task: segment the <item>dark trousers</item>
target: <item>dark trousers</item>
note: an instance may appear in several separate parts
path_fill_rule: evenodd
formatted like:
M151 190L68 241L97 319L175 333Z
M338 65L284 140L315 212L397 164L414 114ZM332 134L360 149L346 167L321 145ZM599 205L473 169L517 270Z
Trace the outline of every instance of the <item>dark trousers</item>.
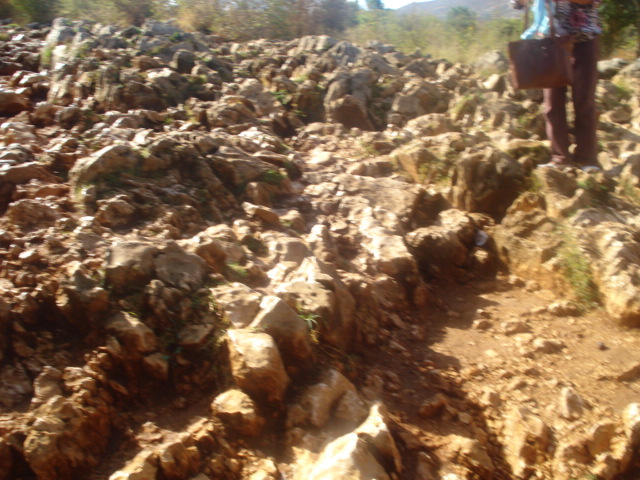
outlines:
M552 161L563 163L574 162L581 165L597 165L597 140L596 136L597 120L595 104L595 94L598 78L597 64L598 54L598 39L575 43L573 52L574 62L574 80L571 88L572 98L575 113L575 138L576 146L573 157L569 152L570 143L566 107L567 87L544 89L544 109L547 137L551 141Z

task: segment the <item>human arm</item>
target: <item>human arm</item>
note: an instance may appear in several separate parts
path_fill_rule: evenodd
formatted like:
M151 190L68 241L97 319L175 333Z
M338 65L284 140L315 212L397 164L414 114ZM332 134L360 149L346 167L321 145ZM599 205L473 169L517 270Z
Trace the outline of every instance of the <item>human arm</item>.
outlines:
M526 0L510 0L510 4L512 8L516 9L520 9L524 8Z

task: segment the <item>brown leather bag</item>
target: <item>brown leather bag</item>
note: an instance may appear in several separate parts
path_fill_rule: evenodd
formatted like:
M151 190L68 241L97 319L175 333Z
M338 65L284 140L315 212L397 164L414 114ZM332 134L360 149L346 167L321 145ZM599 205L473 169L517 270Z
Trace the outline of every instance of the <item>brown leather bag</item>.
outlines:
M510 42L508 46L512 81L515 89L555 88L571 85L573 76L573 65L572 53L573 43L570 38L556 37L549 0L546 0L552 36L540 39L530 39ZM528 24L528 4L525 15L525 29Z

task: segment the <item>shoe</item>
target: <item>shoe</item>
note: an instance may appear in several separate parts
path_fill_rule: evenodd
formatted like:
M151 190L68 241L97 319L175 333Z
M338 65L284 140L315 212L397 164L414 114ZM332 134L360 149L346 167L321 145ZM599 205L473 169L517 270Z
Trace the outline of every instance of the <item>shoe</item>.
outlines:
M602 168L598 166L594 165L587 165L579 167L580 169L581 170L586 173L593 173L602 171Z
M539 164L536 168L548 168L561 169L568 168L574 166L570 163L566 162L559 162L551 161L551 162L543 164Z

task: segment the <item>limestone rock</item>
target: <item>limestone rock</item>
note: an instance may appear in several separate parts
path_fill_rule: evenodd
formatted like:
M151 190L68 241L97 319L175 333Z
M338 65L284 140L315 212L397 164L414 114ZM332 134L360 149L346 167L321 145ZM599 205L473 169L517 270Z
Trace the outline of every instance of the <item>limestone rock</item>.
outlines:
M354 431L360 438L365 440L375 453L376 458L383 460L384 465L394 473L400 475L403 470L403 464L399 451L389 428L389 415L384 404L376 403L371 407L368 418Z
M256 409L256 406L249 396L238 390L229 390L216 397L212 404L212 410L214 414L224 422L226 426L242 435L253 437L257 437L261 432L265 422Z
M232 376L240 388L258 401L265 400L270 403L276 403L281 402L290 383L290 379L286 373L277 347L272 337L265 333L253 333L241 330L230 330L228 333Z
M204 259L208 265L220 273L223 273L226 263L241 263L245 260L246 254L232 229L225 225L218 225L208 228L201 232L192 239L187 246L188 251L192 251Z
M561 393L559 405L559 413L561 417L570 420L575 420L581 417L586 406L585 402L579 394L573 389L569 387L564 387Z
M437 168L441 161L438 157L420 142L416 142L402 147L395 150L391 156L399 165L402 169L406 171L416 183L428 182L435 180L437 173Z
M36 407L46 402L52 397L62 395L62 372L50 366L46 366L35 380L33 385L34 391L34 396L31 403L32 408Z
M121 312L114 315L107 320L106 325L107 330L115 335L132 353L143 354L150 353L156 350L158 346L157 342L157 338L152 330L135 317L128 313Z
M0 370L0 403L6 407L11 407L27 399L33 392L32 383L24 367L20 364L14 365L4 365Z
M201 286L207 271L207 267L205 261L199 256L185 252L177 248L165 251L156 256L154 262L155 270L157 277L165 283L186 290L195 290Z
M311 470L303 475L295 478L300 480L304 478L312 480L389 480L390 477L374 456L373 452L369 449L366 441L360 439L356 433L350 433L335 440L325 447L317 461Z
M511 467L514 474L519 477L526 477L535 465L544 461L547 455L547 449L551 441L551 430L542 420L523 407L513 407L506 415L504 424L505 458Z
M342 124L348 128L359 128L363 130L373 130L374 126L367 109L371 96L371 87L373 83L373 76L371 70L365 68L361 68L350 72L338 72L329 86L324 102L327 119L332 122Z
M294 426L303 425L307 422L315 427L320 428L324 427L327 423L336 404L347 392L355 392L355 386L339 372L335 370L329 370L323 374L322 380L318 383L307 388L303 393L297 405L291 410L288 421L289 426Z
M98 209L95 214L96 222L109 228L126 226L132 222L137 211L135 207L128 202L124 196L116 196L118 197L98 201L97 203Z
M69 173L70 181L74 188L82 186L83 184L95 182L102 176L110 174L117 174L124 170L132 170L138 167L141 159L140 154L134 151L130 146L124 144L107 147L97 152L92 157L86 157L77 161Z
M158 461L157 454L149 450L144 450L138 454L122 469L117 471L110 476L108 480L152 480L156 478L158 471Z
M588 433L587 442L587 446L590 456L594 458L610 449L612 440L616 432L616 425L611 422L603 422L593 426Z
M455 452L455 456L454 460L456 464L462 465L477 474L486 475L491 474L495 469L493 462L486 450L478 440L465 438L464 437L454 436L452 443L452 447Z
M604 222L594 227L592 231L592 243L598 248L601 260L594 267L595 281L602 296L605 307L611 316L620 324L629 326L640 325L640 293L635 281L638 266L640 262L640 249L637 242L633 240L635 234L631 229L625 226L608 222Z
M277 213L271 209L267 207L260 206L254 205L248 202L243 202L242 207L247 214L251 217L258 219L262 221L266 224L272 226L280 226L280 219Z
M0 438L0 480L10 480L12 474L13 466L13 459L11 447L5 438Z
M4 89L0 89L0 115L5 116L12 116L18 113L29 109L30 105L28 99L21 95L13 91Z
M556 222L547 216L543 210L538 207L538 198L533 196L523 196L510 207L505 218L494 234L497 250L500 254L502 260L510 266L512 272L523 277L536 280L542 287L553 288L559 285L558 279L548 273L553 270L552 260L561 241L555 232L556 228Z
M362 222L362 232L366 240L364 244L365 247L372 257L377 270L383 273L410 284L416 283L417 279L417 265L415 260L408 250L401 236L397 235L392 235L383 227L378 226L374 223Z
M272 296L266 296L261 299L260 310L248 327L265 332L273 337L286 363L292 365L310 360L312 354L311 339L309 333L310 327L287 303L278 297Z
M397 115L401 118L403 123L414 118L433 113L443 113L447 110L451 95L443 89L432 83L420 79L410 81L406 83L402 91L394 96L390 112Z
M57 220L61 217L60 211L56 208L40 201L28 199L21 199L10 204L7 209L6 214L9 219L16 224L24 228L44 228L53 226Z
M116 291L126 291L130 289L143 287L150 281L155 271L155 264L154 257L159 253L159 249L151 244L145 242L135 241L115 242L108 250L105 268L106 280L108 284L112 285Z
M440 226L433 226L421 228L409 233L406 237L406 241L417 259L422 271L431 272L437 274L441 274L456 267L461 267L465 266L469 252L465 246L460 240L456 232Z
M561 340L553 339L536 338L533 343L534 351L542 353L549 354L557 353L561 351L567 346Z
M182 433L175 439L166 442L157 447L156 452L159 468L163 477L169 480L179 480L187 477L196 471L200 458L200 454L198 450L195 446L188 446L191 440L188 433Z
M368 412L367 404L364 401L356 391L347 390L337 402L334 413L334 417L338 420L346 424L352 423L354 424L358 424L362 422L367 418Z
M632 403L626 406L623 413L623 421L625 433L626 435L633 444L637 446L640 442L640 403Z
M352 341L355 327L353 320L353 315L355 308L355 301L348 289L340 279L334 269L313 257L305 259L297 270L290 275L287 282L280 285L276 288L276 293L284 298L290 304L297 304L301 313L314 315L316 319L321 336L332 344L343 348Z
M501 219L505 214L507 209L518 196L523 185L525 173L521 165L515 160L491 147L471 149L464 152L461 160L457 163L452 180L452 187L450 193L450 200L454 207L471 212L478 212L485 213L497 219Z
M253 320L259 311L262 296L257 292L245 285L240 283L229 283L211 289L212 294L225 315L235 328L242 328L248 326Z
M44 480L53 480L62 476L70 478L95 465L106 447L112 427L107 407L98 403L95 407L88 407L61 396L53 396L36 410L33 424L28 428L24 442L24 456L30 467L38 477Z

